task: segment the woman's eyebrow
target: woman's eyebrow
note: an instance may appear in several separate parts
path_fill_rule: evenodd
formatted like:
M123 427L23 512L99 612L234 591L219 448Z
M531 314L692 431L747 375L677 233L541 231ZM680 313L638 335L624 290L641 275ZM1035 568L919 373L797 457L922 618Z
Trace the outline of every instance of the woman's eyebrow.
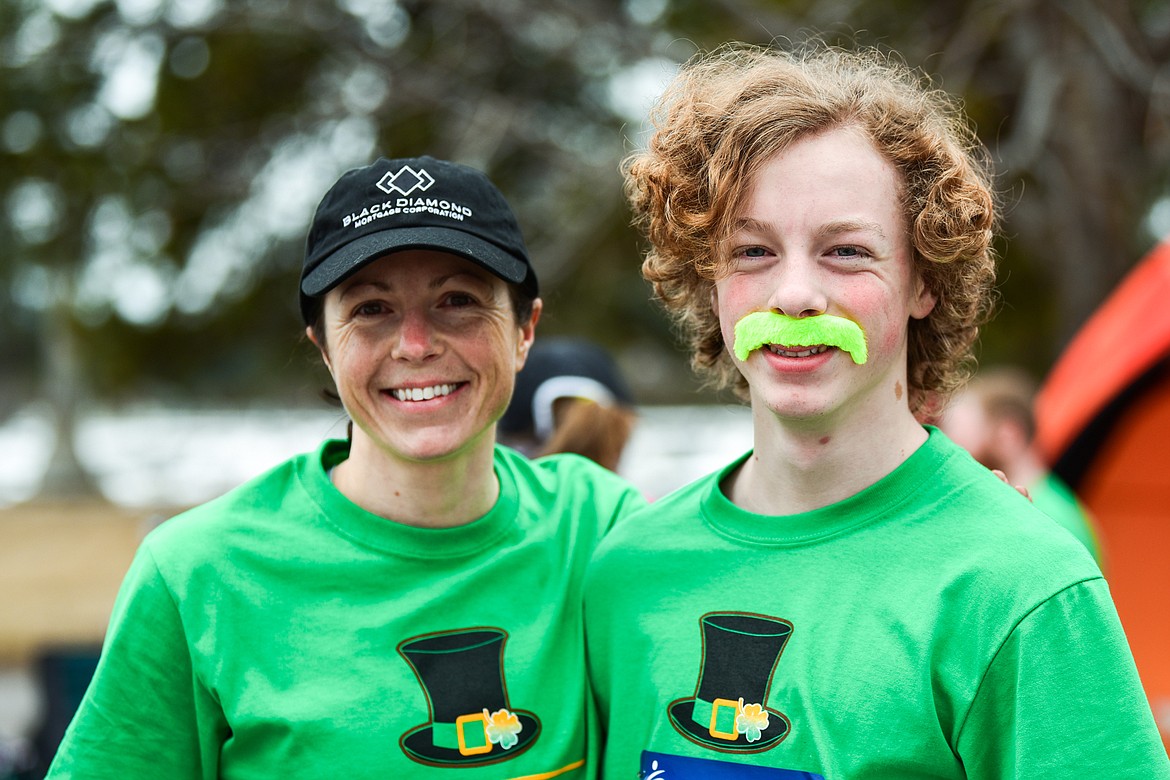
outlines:
M392 286L380 281L355 281L349 284L341 286L339 292L341 298L345 298L367 288L371 288L376 291L381 292L385 292L390 290Z
M453 279L464 277L480 285L486 286L490 286L491 282L486 277L469 270L461 270L437 277L431 281L429 287L433 289L441 287Z

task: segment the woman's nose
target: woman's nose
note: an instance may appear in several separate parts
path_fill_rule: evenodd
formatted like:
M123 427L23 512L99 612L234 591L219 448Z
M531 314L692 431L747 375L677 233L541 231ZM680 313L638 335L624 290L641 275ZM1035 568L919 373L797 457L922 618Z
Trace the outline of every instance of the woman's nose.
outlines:
M423 360L437 353L438 348L433 325L422 311L408 310L404 314L398 330L393 352L393 357L397 359L410 360Z

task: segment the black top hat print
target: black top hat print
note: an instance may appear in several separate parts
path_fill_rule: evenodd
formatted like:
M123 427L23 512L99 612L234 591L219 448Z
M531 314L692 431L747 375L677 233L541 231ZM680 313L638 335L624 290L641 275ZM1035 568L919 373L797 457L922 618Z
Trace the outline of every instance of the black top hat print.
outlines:
M782 619L742 612L713 612L700 617L703 646L701 669L694 696L673 701L667 708L672 725L687 739L714 750L742 753L759 752L772 748L785 738L791 725L787 717L777 710L766 706L773 672L793 629L792 623Z
M414 671L427 698L428 722L410 729L399 740L402 750L412 760L432 766L464 766L486 764L510 759L530 748L541 731L540 721L532 712L511 709L504 681L503 656L507 633L500 629L479 627L433 633L408 639L400 643L397 649Z

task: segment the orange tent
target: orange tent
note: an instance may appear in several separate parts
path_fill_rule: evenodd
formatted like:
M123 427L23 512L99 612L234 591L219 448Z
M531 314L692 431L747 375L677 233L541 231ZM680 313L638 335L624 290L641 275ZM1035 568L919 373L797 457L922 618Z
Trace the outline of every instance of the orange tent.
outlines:
M1164 740L1170 746L1170 242L1161 242L1134 268L1078 332L1051 371L1037 398L1037 441L1053 470L1070 484L1097 519L1105 560L1106 576Z

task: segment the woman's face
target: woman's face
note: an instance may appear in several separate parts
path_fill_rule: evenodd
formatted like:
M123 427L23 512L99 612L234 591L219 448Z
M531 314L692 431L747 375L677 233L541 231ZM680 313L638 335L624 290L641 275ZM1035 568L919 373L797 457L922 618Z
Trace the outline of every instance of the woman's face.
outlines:
M530 321L518 324L506 282L476 264L455 255L431 250L409 250L388 255L372 262L325 294L321 342L310 328L309 337L320 347L341 399L354 424L355 452L360 439L393 460L419 462L439 460L494 446L496 423L510 402L516 374L524 364L541 307L536 300Z

